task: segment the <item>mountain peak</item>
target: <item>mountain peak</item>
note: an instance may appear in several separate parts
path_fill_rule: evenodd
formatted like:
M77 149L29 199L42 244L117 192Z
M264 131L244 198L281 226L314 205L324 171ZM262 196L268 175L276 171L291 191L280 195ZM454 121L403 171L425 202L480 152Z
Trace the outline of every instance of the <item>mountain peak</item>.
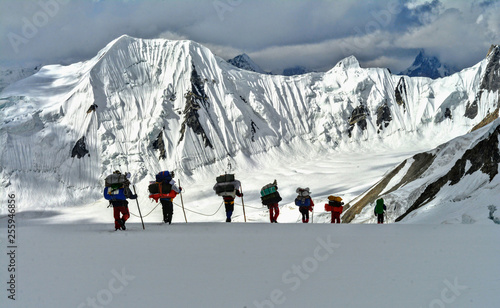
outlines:
M408 146L415 149L451 139L465 133L497 107L498 97L497 84L497 48L490 54L488 63L461 72L441 82L403 77L395 90L393 77L382 70L361 68L355 57L347 57L328 73L317 73L298 78L247 73L224 63L207 48L195 42L160 39L151 40L122 36L104 48L96 58L66 66L51 65L32 76L12 84L0 94L0 155L2 162L0 173L0 187L11 185L26 198L26 204L36 204L39 189L50 192L44 201L56 206L80 205L83 200L96 200L103 195L98 191L106 174L118 169L131 171L140 190L148 189L149 180L159 170L175 170L190 177L204 165L212 170L223 169L227 159L234 165L247 165L249 160L259 157L281 160L283 146L299 159L314 153L331 155L335 151ZM71 156L75 147L82 150L80 158ZM27 184L24 180L27 176L34 179ZM240 60L248 60L249 56L241 55ZM30 142L30 150L26 151L26 142ZM480 88L482 74L485 86Z
M351 55L351 56L345 58L339 61L336 65L336 67L341 67L346 69L351 68L357 69L355 68L360 68L359 62L355 56Z
M415 59L412 65L400 74L405 75L412 77L428 77L434 79L443 77L451 75L457 71L456 69L446 65L443 65L440 61L436 56L427 55L424 49L421 49Z
M500 45L496 45L492 44L488 51L487 56L487 57L496 49L500 49Z
M227 62L238 68L263 74L267 73L246 54L244 53L242 54L237 56L232 59L227 60Z

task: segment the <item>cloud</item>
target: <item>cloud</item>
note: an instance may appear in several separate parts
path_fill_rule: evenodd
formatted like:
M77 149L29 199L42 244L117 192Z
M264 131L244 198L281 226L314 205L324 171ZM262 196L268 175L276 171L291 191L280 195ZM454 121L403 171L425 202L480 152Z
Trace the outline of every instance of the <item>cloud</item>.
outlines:
M284 1L272 0L213 0L208 1L188 0L130 0L74 1L64 0L14 1L0 1L0 64L11 63L61 63L66 64L91 58L110 41L123 34L144 38L191 39L203 44L226 60L244 52L251 56L262 68L276 72L291 66L299 65L318 70L326 70L334 66L339 60L352 54L356 56L364 66L381 65L388 66L394 71L403 70L412 63L414 57L421 48L459 67L465 67L481 60L491 43L498 43L500 30L499 0L495 1L412 0L351 1L307 0Z
M477 15L470 12L464 12L454 8L449 8L444 11L432 22L420 27L414 28L395 40L395 45L400 47L419 48L425 49L429 54L438 56L442 62L457 66L461 68L475 64L483 58L490 45L495 38L497 32L493 32L498 25L497 18L499 11L489 11L483 13L483 21L476 24Z

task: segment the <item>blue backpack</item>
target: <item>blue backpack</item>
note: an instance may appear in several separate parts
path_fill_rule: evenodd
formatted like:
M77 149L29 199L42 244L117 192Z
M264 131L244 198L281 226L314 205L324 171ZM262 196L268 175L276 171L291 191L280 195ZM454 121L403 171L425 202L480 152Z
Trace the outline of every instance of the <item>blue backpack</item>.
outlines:
M106 200L113 201L122 200L126 200L125 191L124 193L124 188L114 189L110 187L105 187L104 192L104 197Z
M172 177L169 171L161 171L163 172L159 172L156 176L156 182L164 182L169 183L172 179Z
M310 200L312 199L308 198L296 198L295 201L295 205L300 207L301 206L306 206L306 207L310 206Z

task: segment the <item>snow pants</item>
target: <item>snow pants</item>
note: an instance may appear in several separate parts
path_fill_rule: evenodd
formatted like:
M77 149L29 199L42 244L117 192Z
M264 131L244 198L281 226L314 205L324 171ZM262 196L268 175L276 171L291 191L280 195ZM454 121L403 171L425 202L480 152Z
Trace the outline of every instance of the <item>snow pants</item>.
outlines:
M130 215L128 207L128 205L123 205L125 206L114 206L113 209L114 216L115 222L115 229L119 229L121 227L120 220L123 219L123 221L127 221L129 219ZM122 217L120 216L123 215Z
M171 223L173 214L173 204L171 199L160 199L160 203L162 204L163 220L166 223Z
M304 223L308 223L309 219L309 206L300 206L299 209L299 211L302 215L302 222Z
M279 208L278 204L272 204L268 205L268 206L270 217L270 222L273 223L277 223L277 219L279 215Z
M332 211L331 223L341 223L340 221L340 217L341 213L340 212L336 212Z
M377 214L377 220L378 224L383 224L384 222L384 215L383 213L381 214Z

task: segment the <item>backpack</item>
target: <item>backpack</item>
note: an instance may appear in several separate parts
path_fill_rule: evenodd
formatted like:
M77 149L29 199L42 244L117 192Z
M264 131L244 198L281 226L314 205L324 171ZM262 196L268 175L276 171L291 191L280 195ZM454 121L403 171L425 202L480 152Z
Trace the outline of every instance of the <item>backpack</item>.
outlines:
M277 186L277 185L272 184L268 184L264 186L263 186L260 192L262 198L263 197L269 195L273 193L277 192L278 187Z
M268 205L277 203L281 201L282 201L282 199L278 191L274 192L265 196L262 196L261 199L263 205Z
M172 186L170 183L166 182L151 182L148 187L150 194L157 194L168 193L172 190Z
M343 202L340 202L335 200L331 201L333 200L329 201L329 205L332 207L341 207L343 204Z
M105 187L104 192L104 197L106 200L113 201L122 200L126 200L125 190L122 186L122 188L113 189L112 187Z
M337 196L330 195L329 197L328 195L328 200L331 201L333 201L342 202L342 198Z
M299 187L296 189L296 193L297 192L299 196L306 197L310 195L310 191L308 187L304 188Z
M111 187L118 188L126 186L128 186L130 182L127 179L125 174L118 173L114 173L109 175L105 178L105 187Z
M172 180L172 176L170 172L168 171L162 171L157 174L156 175L156 182L167 182L167 183L171 181Z
M238 190L240 186L240 182L236 180L235 179L235 175L233 174L225 174L220 176L216 177L216 183L214 187L214 189L217 195L222 196L235 197L236 195L236 190Z
M374 211L377 214L383 214L384 212L384 200L381 198L376 201L376 205Z
M311 199L309 197L299 196L295 199L295 205L300 207L303 206L309 207L311 204Z
M216 177L216 181L217 183L221 183L234 182L235 180L235 175L233 174L226 174Z
M216 192L216 194L222 194L231 192L235 191L235 186L232 182L230 183L218 183L223 185L217 185L215 190Z
M261 196L261 201L263 205L268 205L277 203L281 201L282 199L280 195L279 194L276 180L275 179L274 183L266 184L268 185L263 186L260 192Z

